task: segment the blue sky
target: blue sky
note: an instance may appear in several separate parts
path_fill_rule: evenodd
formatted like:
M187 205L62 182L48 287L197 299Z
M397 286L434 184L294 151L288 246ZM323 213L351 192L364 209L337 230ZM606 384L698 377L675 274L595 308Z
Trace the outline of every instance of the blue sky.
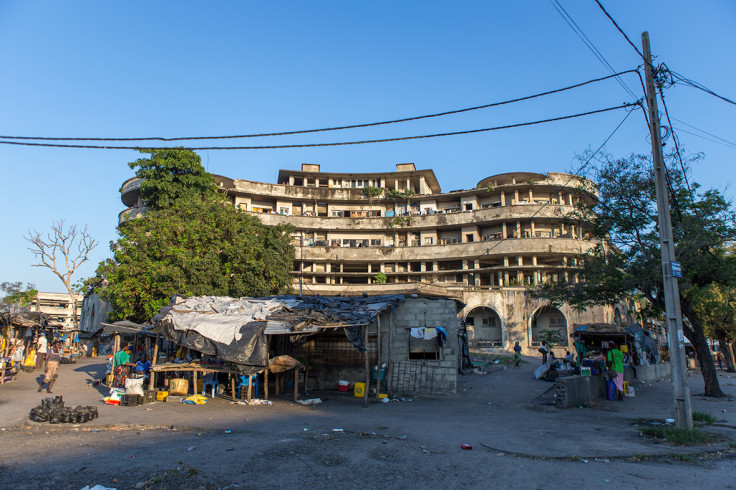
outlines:
M44 1L0 0L0 51L4 73L0 80L0 135L108 137L221 135L294 130L379 121L475 106L549 90L609 74L547 0L488 1L344 2ZM589 147L597 148L626 115L621 110L568 121L512 130L393 143L320 148L199 152L208 171L234 178L274 182L279 169L296 169L304 162L321 164L324 171L389 171L403 161L434 170L444 191L471 188L486 176L509 171L568 171L575 168L574 156ZM0 250L0 281L30 281L43 291L64 291L61 282L46 269L32 267L34 260L22 236L30 230L46 231L55 220L85 226L100 243L90 262L78 270L77 279L91 275L99 261L109 256L108 242L114 239L118 213L124 209L118 191L122 182L133 175L126 163L139 158L135 151L20 147L0 144L0 191L4 212ZM643 30L649 31L656 60L727 97L735 99L736 1L602 1L637 47ZM206 146L316 143L384 138L474 129L555 117L619 105L632 99L613 79L570 92L500 108L376 128L284 137L212 142ZM666 91L669 113L680 121L674 126L710 138L690 125L736 144L736 107L682 84ZM642 62L592 0L558 0L616 71L634 68ZM736 146L714 142L679 131L682 146L707 157L694 169L694 180L734 197ZM614 155L651 152L642 114L632 114L606 147ZM638 98L642 89L634 74L623 78Z

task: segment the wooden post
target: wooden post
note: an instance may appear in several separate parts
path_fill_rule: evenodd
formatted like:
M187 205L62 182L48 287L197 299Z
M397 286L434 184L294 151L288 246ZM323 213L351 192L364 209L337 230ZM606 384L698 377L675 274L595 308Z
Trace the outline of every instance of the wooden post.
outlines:
M159 348L159 337L157 336L155 340L153 353L153 357L151 360L151 367L155 366L157 361ZM155 374L152 370L150 373L149 386L149 390L154 390L154 382Z
M253 383L252 379L252 375L250 375L249 374L248 379L247 399L250 402L252 398L252 383Z
M264 372L264 399L268 400L269 398L269 394L268 390L269 390L268 384L269 380L269 368L265 368L267 369Z
M380 394L381 390L381 335L380 313L376 316L377 334L377 369L376 392L376 399L378 399L378 395Z
M197 372L196 370L192 370L193 375L192 380L193 378L193 394L197 394L198 390L197 389Z
M368 397L370 376L369 357L368 350L368 325L364 325L364 344L365 350L364 354L365 372L364 398L364 406L367 406L368 401Z
M299 370L298 368L294 368L294 401L296 402L298 399L298 380Z
M231 396L234 401L236 400L236 395L235 376L231 373L229 373L229 376L231 388Z
M392 371L392 341L393 333L392 335L393 327L392 317L392 313L389 309L388 318L388 336L388 351L387 370L386 377L387 391L390 396L391 390L390 383Z

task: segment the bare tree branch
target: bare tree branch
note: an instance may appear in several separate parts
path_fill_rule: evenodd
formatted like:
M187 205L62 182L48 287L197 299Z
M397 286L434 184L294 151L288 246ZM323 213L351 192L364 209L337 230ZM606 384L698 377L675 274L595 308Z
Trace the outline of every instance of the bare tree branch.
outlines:
M72 288L72 276L79 266L88 260L90 252L99 244L88 232L86 227L80 231L75 224L65 228L64 219L52 224L50 232L44 237L37 231L30 232L24 237L30 244L29 249L36 257L39 262L31 266L38 267L45 267L51 270L63 283L72 300L74 325L77 326L77 300Z

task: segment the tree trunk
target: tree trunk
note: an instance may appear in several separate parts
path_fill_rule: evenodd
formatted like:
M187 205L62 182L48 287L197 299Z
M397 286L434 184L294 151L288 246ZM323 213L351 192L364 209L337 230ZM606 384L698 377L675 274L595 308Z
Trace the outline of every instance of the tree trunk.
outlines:
M724 339L726 338L719 338L719 349L723 354L726 365L726 371L730 373L736 372L736 364L734 361L733 352L731 348L731 344Z
M681 307L683 312L690 322L691 329L683 325L683 331L694 347L700 366L705 388L705 396L714 397L726 397L720 387L713 359L705 336L703 327L697 315L686 301L681 301Z

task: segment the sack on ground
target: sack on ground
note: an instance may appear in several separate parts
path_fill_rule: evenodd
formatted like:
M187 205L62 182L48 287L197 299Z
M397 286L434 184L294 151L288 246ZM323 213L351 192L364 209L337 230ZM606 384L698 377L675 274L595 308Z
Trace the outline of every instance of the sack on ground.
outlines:
M545 364L543 364L537 368L534 373L534 378L538 380L538 379L542 379L546 374L549 369L549 365Z
M144 378L138 378L136 379L132 378L126 378L125 383L125 394L133 394L142 396L144 395L143 384Z
M188 380L184 379L175 378L170 381L169 388L169 395L178 396L185 395L189 392Z

